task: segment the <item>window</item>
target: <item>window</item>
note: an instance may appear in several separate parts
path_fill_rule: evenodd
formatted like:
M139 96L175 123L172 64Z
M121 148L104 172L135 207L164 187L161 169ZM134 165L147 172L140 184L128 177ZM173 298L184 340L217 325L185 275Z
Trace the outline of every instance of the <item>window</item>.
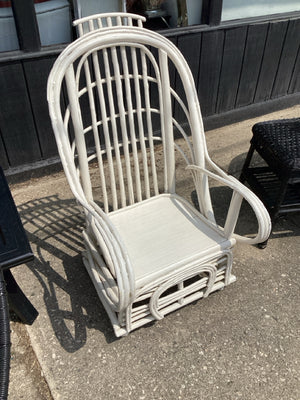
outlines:
M145 15L147 19L146 27L157 29L172 28L179 26L183 26L199 24L201 23L202 0L121 0L102 0L101 2L98 0L74 0L74 7L75 17L79 18L93 14L118 11L126 11Z
M119 0L88 0L90 1L84 0L73 0L74 5L74 9L75 19L80 18L94 14L110 12L125 11L126 9L126 4L124 1L120 2Z
M15 23L10 1L0 1L0 52L6 51L17 50L19 49L19 45Z
M272 14L282 13L296 11L300 11L300 4L299 0L285 0L287 1L278 0L223 0L222 21L244 18L250 17L254 17Z
M71 41L71 21L70 2L66 0L0 0L0 52L17 50L21 49L27 51L39 50L40 44L44 46L69 42Z
M167 11L170 16L170 27L176 27L192 25L201 24L202 4L202 0L167 0L162 3L162 7L167 10Z
M55 44L65 43L71 41L71 30L70 5L68 0L35 0L35 9L39 31L41 44L43 46Z
M203 24L212 25L218 25L223 21L296 11L300 11L300 0L294 0L176 0L0 0L0 52L4 52L18 50L30 52L40 51L41 46L46 46L67 43L72 40L72 20L94 14L123 11L136 13L144 15L147 20L145 24L146 28L157 30Z

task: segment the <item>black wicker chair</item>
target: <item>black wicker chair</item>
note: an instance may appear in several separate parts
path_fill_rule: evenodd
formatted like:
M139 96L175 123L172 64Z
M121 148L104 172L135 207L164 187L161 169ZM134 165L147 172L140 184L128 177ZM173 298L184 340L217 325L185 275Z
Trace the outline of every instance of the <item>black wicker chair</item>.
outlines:
M241 183L247 181L252 190L261 198L268 210L273 224L280 215L300 210L300 118L295 119L275 120L255 124L252 129L253 135L250 148L244 164L240 178ZM264 161L265 165L261 166L254 162L253 157L255 150ZM260 244L262 248L266 246L267 242Z

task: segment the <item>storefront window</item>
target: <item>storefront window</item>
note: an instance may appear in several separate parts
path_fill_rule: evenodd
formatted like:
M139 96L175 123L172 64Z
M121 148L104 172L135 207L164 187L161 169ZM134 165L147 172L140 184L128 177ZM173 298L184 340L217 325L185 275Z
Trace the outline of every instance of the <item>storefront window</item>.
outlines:
M170 16L170 27L179 27L191 25L197 25L201 23L202 5L202 0L167 0L163 3L162 7L166 9Z
M244 18L283 13L296 11L300 11L300 4L299 0L288 0L284 1L280 0L246 0L248 1L240 0L223 0L222 21Z
M68 0L33 0L39 32L40 40L42 46L65 43L70 42L72 38L71 35L71 19L70 4ZM17 31L11 1L7 0L0 0L0 52L11 51L20 49Z
M178 27L190 25L200 24L201 20L202 0L101 0L103 1L95 0L74 0L74 7L75 17L79 18L94 14L100 13L121 11L125 11L144 15L147 19L146 27L157 29L162 29Z
M44 46L55 44L66 43L71 41L71 19L70 6L68 0L34 0L37 20L40 36L41 45Z
M13 14L10 1L0 1L0 52L6 51L19 50L19 44L17 36L16 28Z
M95 14L122 11L126 11L124 7L125 1L115 0L100 0L102 1L96 0L73 0L75 17L76 19Z
M214 25L224 21L290 12L300 11L300 0L294 0L243 0L218 0L211 2L212 0L177 0L33 0L29 7L20 0L16 0L13 9L11 0L0 0L0 52L17 50L30 51L39 51L40 45L44 46L67 43L72 40L72 20L94 14L126 11L144 15L147 20L144 26L150 29L164 29L197 25L202 23ZM26 35L26 44L23 40ZM35 11L34 16L33 4Z

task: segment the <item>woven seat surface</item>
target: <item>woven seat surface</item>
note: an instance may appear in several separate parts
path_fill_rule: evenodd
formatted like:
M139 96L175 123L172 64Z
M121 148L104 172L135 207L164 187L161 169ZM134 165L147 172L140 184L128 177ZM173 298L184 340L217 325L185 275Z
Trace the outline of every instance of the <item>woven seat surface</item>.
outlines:
M199 261L200 257L232 247L232 243L210 227L192 208L179 197L174 195L163 194L111 213L110 218L125 243L135 274L137 286L141 286L177 267L190 263L195 259Z
M287 173L293 172L300 173L300 119L277 120L264 122L255 124L252 129L253 133L253 137L251 141L255 146L263 158L267 161L277 165L280 168L284 168Z

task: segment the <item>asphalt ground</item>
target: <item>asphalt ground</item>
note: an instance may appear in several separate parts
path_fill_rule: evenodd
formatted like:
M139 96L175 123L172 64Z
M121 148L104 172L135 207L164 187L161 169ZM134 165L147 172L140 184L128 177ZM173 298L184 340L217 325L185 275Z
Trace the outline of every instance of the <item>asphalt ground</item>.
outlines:
M236 245L233 271L238 280L226 288L167 316L162 320L145 326L120 339L115 338L109 321L83 265L80 253L82 249L81 230L83 219L66 182L63 172L57 172L11 185L11 189L35 256L34 262L14 268L13 273L23 291L39 312L39 316L31 326L25 326L13 319L11 323L12 337L12 355L9 394L9 400L20 399L38 400L43 399L67 400L88 399L173 400L177 399L194 400L238 400L300 400L300 373L299 314L300 214L296 213L279 220L274 229L266 249L261 250L254 246ZM210 155L216 163L235 176L239 176L251 140L251 126L259 120L299 117L300 106L292 108L207 132L206 138ZM246 206L242 211L240 226L241 233L251 233L255 228L255 222ZM193 188L182 178L180 189L188 197L193 196ZM217 186L214 190L220 207L225 209L223 189Z

